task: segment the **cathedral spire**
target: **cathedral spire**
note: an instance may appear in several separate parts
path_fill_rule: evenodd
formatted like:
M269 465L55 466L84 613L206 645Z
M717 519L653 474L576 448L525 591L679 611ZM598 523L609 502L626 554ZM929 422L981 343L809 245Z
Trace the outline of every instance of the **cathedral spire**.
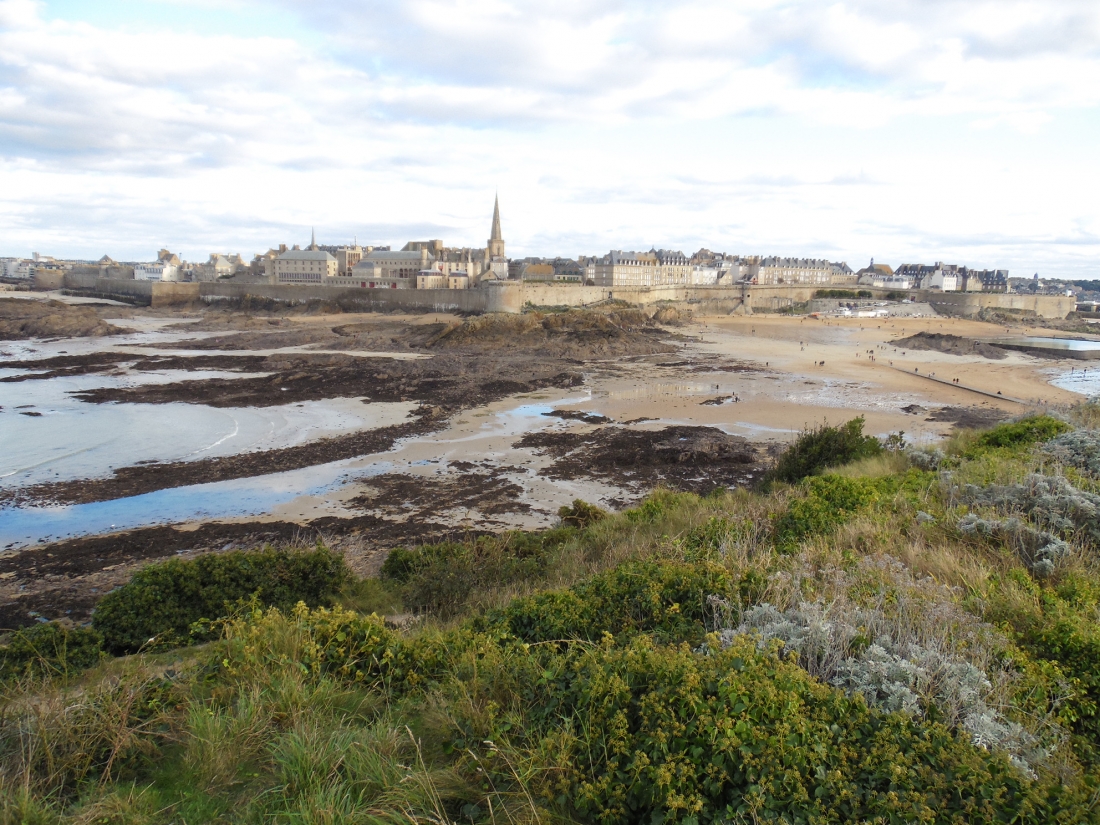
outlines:
M315 228L311 228L311 239L310 250L316 250L317 248L315 237Z
M503 241L501 228L499 206L499 198L498 194L495 198L493 222L492 221L491 241Z
M487 242L485 253L485 265L488 270L491 261L502 262L506 260L505 245L503 238L501 229L499 205L499 197L495 197L494 211L491 235Z

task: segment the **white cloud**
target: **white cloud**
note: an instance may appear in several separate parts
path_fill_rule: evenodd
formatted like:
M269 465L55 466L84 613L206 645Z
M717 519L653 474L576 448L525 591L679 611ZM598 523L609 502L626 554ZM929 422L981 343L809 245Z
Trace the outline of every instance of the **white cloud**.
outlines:
M602 247L659 244L875 258L945 259L1095 275L1100 225L1091 195L1100 179L1095 153L1100 102L1100 12L1095 3L934 0L683 2L459 0L235 2L235 12L275 10L312 28L257 37L241 26L213 37L170 25L112 26L45 17L46 5L30 0L0 0L0 254L40 251L137 257L166 244L198 257L215 248L254 251L301 237L312 223L331 235L401 241L422 231L449 231L455 243L481 243L493 189L501 188L511 249L520 253L595 252ZM210 0L174 0L171 5L220 14Z

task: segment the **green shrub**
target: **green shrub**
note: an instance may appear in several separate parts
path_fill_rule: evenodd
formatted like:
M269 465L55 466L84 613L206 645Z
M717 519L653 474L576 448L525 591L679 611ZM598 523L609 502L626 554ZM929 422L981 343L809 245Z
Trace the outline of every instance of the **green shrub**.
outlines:
M709 595L731 596L737 592L738 581L725 567L712 563L660 562L648 560L624 563L568 589L517 599L505 608L493 611L472 624L475 629L486 630L496 627L528 643L563 640L599 640L605 633L620 634L652 633L663 639L700 639L704 631L704 620L710 615L706 600Z
M226 633L229 639L228 652L215 666L235 676L244 677L277 669L287 656L307 672L314 675L332 675L370 686L376 686L391 678L393 667L400 657L401 642L376 614L367 616L340 608L319 608L312 610L302 602L285 611L275 607L264 610L256 609L235 617L227 624ZM277 650L271 639L294 639L288 649Z
M1053 783L1032 783L1001 754L985 752L958 738L941 725L869 710L864 701L818 683L797 666L758 650L744 637L727 650L702 656L685 646L657 647L649 637L638 637L625 646L579 646L542 664L528 690L522 737L543 768L533 773L536 793L572 821L625 825L636 823L800 822L805 823L900 822L1052 822L1086 815L1087 795Z
M1095 766L1100 766L1100 626L1096 621L1095 605L1078 607L1048 592L1043 600L1043 614L1040 622L1020 633L1019 644L1032 655L1055 663L1071 682L1073 690L1066 703L1065 716L1074 735L1072 744L1080 759Z
M1050 440L1073 429L1069 424L1049 416L1042 415L1025 418L1018 421L1001 424L981 434L964 455L969 458L975 457L985 450L1025 447Z
M777 547L790 550L806 537L828 533L877 500L880 495L880 485L872 480L829 475L809 479L805 482L806 496L791 501L786 512L782 513L776 521L775 538Z
M543 576L551 553L576 533L571 526L539 532L514 531L495 536L481 536L466 542L448 542L411 548L396 548L383 563L380 573L383 580L399 584L402 603L411 611L449 618L461 613L478 594L490 589L521 581L537 580Z
M99 662L104 655L101 635L92 629L82 628L67 628L60 624L52 622L35 625L12 633L6 644L0 646L0 682L23 676L72 675L88 668Z
M93 614L93 627L102 634L106 650L116 654L134 653L153 640L162 646L186 643L191 625L201 620L213 620L226 616L235 604L254 597L262 604L288 609L300 601L313 606L330 602L350 575L341 555L319 545L308 552L273 549L204 555L192 560L175 559L145 567L136 573L128 584L109 593L97 604Z
M857 417L838 427L823 425L801 433L794 443L779 456L775 465L765 475L765 482L778 482L796 483L804 478L819 474L829 468L837 467L858 460L881 454L884 449L876 437L863 435L864 417Z

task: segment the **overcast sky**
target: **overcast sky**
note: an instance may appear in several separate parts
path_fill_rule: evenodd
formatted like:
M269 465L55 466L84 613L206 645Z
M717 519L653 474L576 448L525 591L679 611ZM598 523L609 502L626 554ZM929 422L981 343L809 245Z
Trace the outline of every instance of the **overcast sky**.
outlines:
M250 255L281 243L307 243L314 225L320 243L394 243L438 237L450 245L485 245L497 190L509 255L575 255L660 247L823 257L851 264L945 261L1053 277L1100 277L1100 7L1098 0L852 0L838 3L791 0L554 0L0 0L0 253L150 260L163 245L195 261L216 250Z

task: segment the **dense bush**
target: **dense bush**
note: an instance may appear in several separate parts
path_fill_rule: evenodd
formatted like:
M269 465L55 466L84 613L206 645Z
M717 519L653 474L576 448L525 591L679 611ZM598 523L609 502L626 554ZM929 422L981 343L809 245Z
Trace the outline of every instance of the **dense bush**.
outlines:
M867 507L880 497L879 485L867 479L855 479L832 475L807 479L805 483L806 497L793 499L786 512L780 515L776 523L775 538L778 547L789 550L805 537L827 533L847 521L854 515Z
M4 645L0 645L0 682L23 676L70 675L84 670L100 661L103 656L102 639L98 632L85 628L68 628L53 622L40 624L14 632Z
M652 633L594 634L594 642L535 644L566 624L585 601L572 602L563 612L552 601L525 599L512 616L534 621L556 611L563 613L521 644L497 623L492 633L469 626L405 640L385 628L380 620L343 611L295 609L289 618L270 611L230 626L230 650L220 667L237 679L250 680L249 668L278 669L268 658L273 637L286 646L288 620L298 633L288 654L321 680L328 674L375 689L414 697L424 687L446 708L449 737L442 750L471 761L490 789L511 788L517 798L529 793L543 807L578 823L710 823L734 820L837 823L858 821L1031 822L1079 821L1087 803L1074 784L1029 780L1005 755L975 747L936 722L871 710L863 699L818 683L803 669L742 638L721 649L715 638L705 654L685 645L659 645ZM687 604L684 614L699 614L700 602L686 597L690 588L712 586L713 568L693 579L681 569L627 565L618 577L603 577L604 601L593 613L607 625L643 629L678 626L676 604ZM656 577L673 585L654 587L660 608L636 611L648 598L622 599ZM573 588L574 596L591 597L592 591Z
M874 436L863 436L864 417L857 417L838 427L823 425L803 433L779 457L775 465L766 473L765 480L796 483L804 478L819 474L829 468L837 467L861 459L881 454L883 450L881 443Z
M543 798L567 812L575 821L625 825L632 823L800 822L807 823L893 822L1051 822L1084 804L1056 785L1034 786L1000 754L982 752L938 724L920 723L904 715L875 713L863 701L813 681L801 668L758 651L750 641L734 642L728 649L701 656L685 646L656 647L650 638L640 637L625 646L580 647L543 664L529 695L525 733L547 768L534 775Z
M10 822L418 822L732 825L736 823L946 822L1100 823L1100 580L1092 551L1100 537L1100 500L1077 457L1089 440L1056 433L1045 449L1034 448L1058 427L1036 418L957 439L949 454L896 455L823 473L851 459L836 442L869 446L858 418L787 457L794 485L766 494L741 491L704 498L659 490L633 509L610 515L576 501L557 528L397 550L383 565L383 578L339 587L339 608L326 607L346 573L335 554L235 554L151 567L103 601L92 632L42 626L5 638L0 667L5 675L67 673L97 660L100 629L122 653L156 635L159 644L187 643L219 616L220 641L171 657L135 657L86 674L80 682L13 680L0 690L0 825ZM402 603L437 616L467 615L463 622L410 624L400 631L374 615ZM1037 474L1054 454L1071 479ZM573 586L539 592L557 580Z
M375 615L367 616L339 608L319 608L312 610L301 602L286 612L278 608L258 609L235 617L225 626L230 642L230 655L219 665L235 676L247 675L248 668L267 668L279 661L270 659L271 637L294 637L292 655L295 665L314 675L333 675L370 686L376 686L394 676L394 669L401 657L401 645L395 633L387 628L382 619Z
M1033 655L1055 662L1072 682L1074 689L1068 699L1067 718L1075 737L1073 743L1078 757L1100 767L1100 628L1096 621L1097 606L1093 601L1081 606L1048 593L1043 602L1043 612L1040 620L1021 629L1018 642Z
M1049 416L1034 416L999 425L979 435L970 449L966 453L967 457L974 457L989 449L1017 448L1048 441L1070 430L1071 426L1064 422Z
M704 631L704 622L709 613L706 597L711 594L729 595L738 593L740 581L723 566L713 563L659 562L647 561L625 563L570 588L515 600L505 608L493 611L474 622L473 627L480 630L501 629L528 643L564 640L599 640L605 633L620 634L651 633L662 639L700 639Z
M555 549L574 534L574 528L564 527L540 533L511 532L496 536L483 536L464 542L449 542L393 550L384 562L380 572L383 579L400 585L401 599L406 608L418 613L428 613L444 618L449 618L461 612L478 593L486 589L537 578L544 574L547 561Z
M762 650L768 650L772 640L781 640L784 653L793 653L811 674L853 695L860 695L873 707L920 717L930 710L940 719L969 736L978 747L996 747L1010 753L1015 764L1030 772L1033 766L1047 757L1035 738L1016 723L1004 719L991 703L993 687L988 673L944 646L942 639L917 640L913 629L890 622L880 609L861 608L842 603L826 606L820 603L803 602L782 612L766 602L746 611L738 627L723 631L718 638L725 648L735 643L739 636L751 635Z
M175 559L145 567L137 572L129 583L109 593L97 604L93 614L93 626L103 637L106 650L116 654L133 653L154 640L161 645L184 644L188 639L191 625L203 619L211 620L226 616L237 602L255 597L262 604L289 609L300 601L314 607L329 602L350 576L341 555L320 546L307 552L271 549L204 555L192 560Z

